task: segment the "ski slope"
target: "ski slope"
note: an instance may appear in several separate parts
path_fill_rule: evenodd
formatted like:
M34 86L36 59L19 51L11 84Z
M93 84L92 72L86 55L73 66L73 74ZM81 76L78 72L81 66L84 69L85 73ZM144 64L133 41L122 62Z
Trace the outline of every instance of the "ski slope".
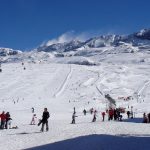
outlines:
M149 98L150 94L150 87L149 83L150 73L150 68L148 64L116 64L104 62L97 66L85 66L70 64L44 63L29 63L25 63L26 71L20 63L9 63L3 64L3 71L0 75L0 111L9 111L13 120L12 121L12 126L17 126L20 128L16 129L0 130L0 149L7 150L31 149L74 150L120 150L120 146L122 150L149 150L150 130L149 124L135 123L140 121L144 112L149 113L150 111L150 102ZM105 94L109 94L116 100L117 106L125 107L130 110L131 106L133 106L133 110L138 119L128 120L125 114L124 117L124 122L107 121L107 115L105 122L102 123L101 112L106 110L108 103L104 96ZM40 127L36 125L29 125L33 115L30 109L34 106L37 117L36 124L40 118L41 120L42 113L44 108L47 107L50 113L49 124L49 131L41 133L40 131ZM92 107L98 111L96 123L91 123L93 116L88 113L85 117L82 112L84 108L88 110ZM75 125L70 124L74 106L76 108L77 116ZM119 100L118 97L126 97L128 96L132 96L134 100L127 101ZM137 99L137 95L142 96Z

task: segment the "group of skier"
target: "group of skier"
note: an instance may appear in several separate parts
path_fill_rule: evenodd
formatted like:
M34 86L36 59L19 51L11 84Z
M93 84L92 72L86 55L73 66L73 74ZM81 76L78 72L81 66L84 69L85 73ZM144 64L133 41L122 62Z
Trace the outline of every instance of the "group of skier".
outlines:
M122 121L122 117L123 117L121 114L120 110L116 108L117 109L111 109L107 110L108 112L108 119L109 121L114 119L115 120Z
M42 119L39 119L39 123L36 125L40 126L42 123L41 132L45 131L44 130L44 126L46 125L46 131L50 130L49 129L48 122L48 118L49 120L50 115L47 108L44 108L43 114L42 115ZM35 111L34 107L30 108L32 109L32 113L34 113L33 115L32 118L30 125L35 125L36 123L35 122L37 121L35 121L37 118L36 114L34 112L35 112Z
M0 127L0 129L8 129L9 128L10 130L11 126L11 120L12 120L10 116L10 114L8 111L6 114L4 110L0 115L1 122Z
M4 110L0 115L0 124L1 122L0 127L0 129L15 129L19 128L17 126L11 127L11 123L12 119L9 112L5 113ZM40 126L42 124L41 130L43 133L44 129L45 124L46 126L46 131L50 130L49 129L48 123L48 119L50 116L49 112L48 112L47 108L44 108L44 113L43 111L42 119L39 120L38 126ZM35 119L37 118L36 115L37 114L33 114L32 120L31 121L30 125L35 125ZM32 108L32 113L35 113L34 112L34 108Z
M116 109L109 108L111 109L101 112L102 120L102 121L106 121L105 120L106 113L108 116L108 121L113 120L115 120L122 121L122 117L121 112L119 109L116 108ZM0 127L0 129L6 129L11 128L11 120L12 120L9 112L5 113L4 110L0 115L1 122ZM46 125L46 131L50 130L49 129L48 122L48 118L49 120L50 115L47 108L44 108L43 115L42 114L42 119L39 120L38 126L40 126L42 124L41 130L43 133L45 125ZM97 118L98 112L92 108L89 111L93 116L92 122L95 122ZM144 113L143 116L143 123L150 123L150 113L146 115L146 113ZM76 122L75 123L75 118L79 116L76 115L76 111L74 106L73 116L72 114L72 120L71 124L75 124ZM36 114L33 114L32 120L31 121L31 125L35 125L35 119L36 117L37 119ZM131 112L130 111L126 111L127 115L128 118L133 117ZM87 110L85 108L83 111L84 116L85 115L87 114ZM32 106L32 113L34 113L34 109Z
M102 118L102 121L105 121L105 117L107 114L108 118L108 121L114 120L117 121L122 121L123 115L121 114L122 112L119 108L113 109L111 108L105 111L99 112L102 114L100 114ZM95 122L97 118L98 114L98 112L95 108L95 111L94 108L92 108L88 111L85 109L83 111L84 116L88 115L87 114L87 112L89 112L92 116L93 114L92 122ZM79 116L76 115L75 109L74 107L74 111L72 115L72 122L70 123L75 124L75 118ZM126 113L127 115L128 120L129 118L133 118L133 113L129 111L127 111ZM150 118L150 113L149 116Z

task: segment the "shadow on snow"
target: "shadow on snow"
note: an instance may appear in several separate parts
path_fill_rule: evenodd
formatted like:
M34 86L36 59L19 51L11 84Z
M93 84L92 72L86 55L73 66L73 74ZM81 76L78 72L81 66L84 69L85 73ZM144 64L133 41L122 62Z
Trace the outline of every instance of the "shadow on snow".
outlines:
M107 135L101 134L103 135L93 135L83 136L75 138L57 142L49 144L31 148L27 149L28 150L150 150L150 135L139 135L134 136L128 135Z
M142 123L143 122L143 118L135 118L131 119L132 118L128 119L124 119L123 122L127 122L138 123Z

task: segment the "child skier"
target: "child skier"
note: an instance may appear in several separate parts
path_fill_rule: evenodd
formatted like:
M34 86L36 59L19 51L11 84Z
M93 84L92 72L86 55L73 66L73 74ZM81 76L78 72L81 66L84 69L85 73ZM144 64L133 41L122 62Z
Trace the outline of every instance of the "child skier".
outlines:
M33 114L33 115L30 125L35 125L35 121L37 117L36 118L36 114Z

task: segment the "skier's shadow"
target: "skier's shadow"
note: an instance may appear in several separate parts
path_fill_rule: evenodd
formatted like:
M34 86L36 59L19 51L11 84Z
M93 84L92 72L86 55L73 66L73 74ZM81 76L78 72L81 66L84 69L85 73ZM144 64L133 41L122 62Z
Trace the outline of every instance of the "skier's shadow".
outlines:
M38 132L23 132L19 133L9 134L7 135L22 135L33 134L37 134L42 132L40 131L36 131Z

